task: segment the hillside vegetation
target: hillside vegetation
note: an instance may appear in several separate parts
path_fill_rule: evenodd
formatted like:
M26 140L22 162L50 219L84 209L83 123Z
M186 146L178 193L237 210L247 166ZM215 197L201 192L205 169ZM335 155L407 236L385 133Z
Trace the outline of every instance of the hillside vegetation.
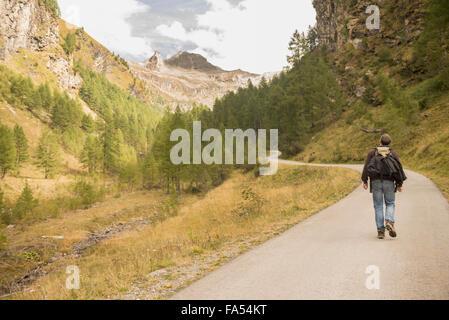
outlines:
M307 34L294 33L290 43L290 69L268 83L263 82L256 88L240 89L236 94L230 93L215 103L213 119L227 127L254 128L278 128L280 133L279 147L285 156L313 162L363 162L369 150L377 145L381 133L388 133L393 137L394 147L400 154L406 166L429 175L440 187L447 197L449 188L449 153L447 121L448 117L449 65L448 43L449 21L446 2L430 0L423 3L387 1L382 5L383 37L374 32L362 40L362 48L357 48L349 42L334 50L329 46L318 42L316 28L311 28ZM422 24L420 33L405 33L402 23L408 19L414 19ZM347 13L360 8L347 3L339 4ZM339 38L345 38L345 30L339 30ZM418 18L423 11L423 19Z
M11 297L15 299L90 299L121 298L131 290L136 283L140 283L141 294L134 298L156 299L166 297L203 274L219 266L235 256L272 237L346 196L359 184L357 173L343 169L313 168L300 167L280 169L279 174L271 177L256 178L251 174L234 173L224 184L202 196L187 194L180 197L171 197L160 191L132 193L82 212L69 212L64 216L23 230L12 238L11 247L18 251L2 266L2 273L10 279L39 265L43 265L44 273L28 289ZM66 265L77 265L82 271L81 290L71 291L65 288L66 277L65 270ZM78 255L78 249L89 232L99 238L98 243L94 241ZM38 239L42 235L65 235L64 240ZM158 279L153 272L162 269L167 269L165 280ZM113 237L100 237L106 227ZM23 246L30 248L25 252L19 252ZM184 270L185 276L178 273L180 269ZM54 262L46 265L52 258Z
M193 121L201 121L203 130L216 127L223 135L225 129L279 129L279 148L285 156L311 162L362 162L368 150L377 144L380 133L389 132L406 167L427 174L449 197L449 130L447 125L449 81L449 12L446 1L402 1L384 0L382 7L385 26L382 36L372 33L358 44L349 41L354 21L344 21L344 27L337 31L341 44L323 43L318 25L305 34L295 32L289 44L289 68L269 82L264 79L256 86L251 84L216 100L213 110L198 106L189 111L162 112L160 94L151 91L131 73L126 60L110 52L80 29L59 20L60 42L51 52L38 52L22 48L0 68L0 291L12 298L110 298L129 294L139 282L158 287L153 294L145 294L144 298L162 298L242 251L242 241L245 249L276 234L343 198L361 182L357 173L340 169L306 168L282 168L276 176L258 177L259 165L174 165L169 153L176 142L170 141L172 130L183 128L192 136ZM69 291L65 289L66 265L77 265L83 270L81 291ZM360 8L355 1L342 1L337 4L351 14ZM400 22L408 19L423 30L407 33ZM174 271L165 279L153 279L154 272L162 269ZM40 1L47 10L57 15L56 1ZM179 279L178 267L187 268L189 276L173 284L170 280ZM52 72L48 67L52 63L57 66Z
M313 140L297 158L305 161L322 162L359 162L364 161L367 151L378 144L379 134L365 133L366 129L389 133L393 138L393 146L399 153L406 167L422 172L434 180L446 196L449 197L449 133L448 129L449 101L449 52L448 48L449 22L448 2L431 0L425 3L425 11L423 29L418 38L404 43L392 49L378 41L374 44L376 55L363 55L350 48L345 48L334 55L335 59L333 66L346 91L352 89L350 84L359 81L367 88L362 97L351 101L350 106L340 119L314 136ZM402 11L389 2L390 14L405 15L407 11ZM354 71L349 73L343 71L347 65L353 66ZM393 25L392 30L399 30L401 26Z

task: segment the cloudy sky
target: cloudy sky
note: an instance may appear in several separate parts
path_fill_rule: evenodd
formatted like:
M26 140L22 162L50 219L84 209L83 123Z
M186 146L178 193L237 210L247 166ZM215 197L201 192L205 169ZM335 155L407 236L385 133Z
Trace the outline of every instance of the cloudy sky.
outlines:
M88 33L111 50L132 61L142 61L152 56L155 50L160 51L165 59L182 50L202 54L212 63L228 70L239 69L259 73L281 70L286 64L286 56L288 52L288 42L295 29L306 32L308 25L315 25L315 12L312 5L312 0L59 0L63 18L69 22L79 26L83 26Z

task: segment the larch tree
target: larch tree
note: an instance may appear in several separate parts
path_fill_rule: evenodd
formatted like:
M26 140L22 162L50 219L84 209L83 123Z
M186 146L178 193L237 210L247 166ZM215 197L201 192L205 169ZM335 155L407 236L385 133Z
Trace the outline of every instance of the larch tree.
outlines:
M37 165L44 170L45 180L52 176L55 172L59 164L59 148L58 144L54 135L49 131L44 132L39 141L38 151L37 153L38 161Z
M14 210L13 209L15 218L21 219L23 218L28 214L32 212L37 205L38 204L38 200L34 198L32 191L27 182L22 192L15 205Z
M15 164L16 156L16 149L14 141L14 136L12 130L8 127L2 124L0 127L0 180L3 180L7 173L9 171L14 168Z
M14 128L14 134L16 150L16 164L18 165L22 164L28 160L29 159L28 146L28 142L22 127L18 125L17 124Z

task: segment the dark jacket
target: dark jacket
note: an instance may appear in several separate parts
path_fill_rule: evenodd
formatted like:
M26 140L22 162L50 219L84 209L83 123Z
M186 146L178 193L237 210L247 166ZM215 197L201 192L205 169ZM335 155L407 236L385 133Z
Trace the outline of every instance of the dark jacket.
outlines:
M365 163L362 175L362 180L366 185L368 182L368 173L367 168L370 161L375 155L376 154L376 150L374 147L368 154ZM402 186L402 182L395 181L394 178L389 177L385 177L382 179L396 182L397 187L401 187ZM397 152L393 150L391 150L391 155L398 160L399 160L399 156ZM376 180L381 179L380 175L379 177L371 177L371 180Z

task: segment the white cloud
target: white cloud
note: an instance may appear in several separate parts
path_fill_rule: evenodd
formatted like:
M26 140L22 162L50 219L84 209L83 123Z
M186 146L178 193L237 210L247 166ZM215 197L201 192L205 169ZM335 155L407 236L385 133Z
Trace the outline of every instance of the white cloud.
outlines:
M178 40L194 42L198 47L195 51L205 56L213 63L227 69L235 69L239 68L258 73L281 70L286 64L286 57L288 53L288 42L295 29L306 32L308 25L315 25L315 11L310 0L305 1L291 0L244 0L237 6L233 6L226 0L205 0L211 5L210 10L197 16L198 27L193 30L186 30L182 24L178 21L158 26L157 31L162 35ZM219 53L214 56L211 52Z
M143 38L132 36L132 28L127 19L134 14L149 11L150 7L136 0L59 0L59 4L61 8L62 18L71 23L84 28L92 37L104 45L110 50L125 56L130 56L140 60L152 55L153 50L149 41Z

